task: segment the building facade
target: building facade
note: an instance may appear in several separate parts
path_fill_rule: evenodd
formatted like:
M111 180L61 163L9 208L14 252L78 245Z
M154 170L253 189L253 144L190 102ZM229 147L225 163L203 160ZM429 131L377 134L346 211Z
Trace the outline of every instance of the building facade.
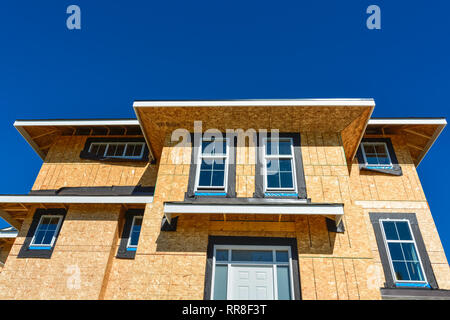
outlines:
M20 232L4 256L8 256L0 275L0 299L7 299L330 299L445 299L450 297L450 269L416 169L447 123L443 118L371 119L375 104L372 99L307 99L300 100L166 101L136 101L133 106L138 119L68 120L18 120L14 125L44 162L28 195L0 195L0 215Z

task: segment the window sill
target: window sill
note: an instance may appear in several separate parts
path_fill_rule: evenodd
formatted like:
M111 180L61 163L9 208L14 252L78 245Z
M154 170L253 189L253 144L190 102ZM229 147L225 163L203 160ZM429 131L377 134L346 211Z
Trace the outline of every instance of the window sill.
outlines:
M397 288L427 288L431 289L431 286L427 283L396 283L395 286Z
M400 166L399 165L387 166L374 166L364 165L360 164L359 166L360 170L365 170L370 171L387 174L391 175L400 176L402 175L402 170Z
M43 246L31 246L27 249L32 250L51 250L52 248L53 247Z

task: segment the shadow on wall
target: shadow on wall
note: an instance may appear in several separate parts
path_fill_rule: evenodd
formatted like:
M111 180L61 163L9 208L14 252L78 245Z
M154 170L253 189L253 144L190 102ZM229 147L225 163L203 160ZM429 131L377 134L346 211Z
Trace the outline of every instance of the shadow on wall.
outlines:
M266 227L256 228L254 226L250 229L244 226L246 222L256 222L251 220L243 221L215 221L229 226L233 225L232 228L223 228L228 230L233 229L233 231L213 230L209 230L210 219L207 215L194 218L179 216L177 226L177 231L161 231L156 241L156 252L189 252L206 253L208 242L208 236L212 235L217 236L223 236L276 237L297 238L299 254L333 254L336 240L336 233L328 231L326 221L324 217L299 217L304 228L301 229L295 228L296 222L269 222L275 226L280 223L288 223L293 225L291 231L267 231Z

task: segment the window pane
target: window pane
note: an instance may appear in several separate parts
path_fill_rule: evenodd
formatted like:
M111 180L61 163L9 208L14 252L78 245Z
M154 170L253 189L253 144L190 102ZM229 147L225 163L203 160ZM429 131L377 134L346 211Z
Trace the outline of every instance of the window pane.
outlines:
M276 142L272 143L271 141L267 141L266 146L266 155L271 155L278 154L278 150L277 148L278 146Z
M419 262L408 262L407 264L410 275L410 280L417 281L424 281L424 279L421 267Z
M213 171L212 182L211 186L219 187L220 186L224 186L224 171Z
M46 233L42 242L42 244L46 244L50 245L52 241L54 233L55 232L49 231L51 232L46 232Z
M292 168L291 161L290 159L280 159L279 162L279 170L283 172L292 172Z
M224 170L225 168L225 159L215 159L213 163L213 169L214 171L219 170Z
M42 230L46 230L48 225L49 224L50 224L51 219L47 217L46 217L42 219L40 227Z
M125 144L120 144L116 146L115 155L116 156L123 156L125 148Z
M134 146L134 149L133 156L138 157L136 156L141 156L142 152L143 146L142 144L138 144Z
M292 152L291 147L291 142L289 141L280 141L279 144L279 154L282 155L291 155Z
M216 260L219 261L228 261L228 250L216 250Z
M390 243L388 244L389 248L389 251L391 255L391 259L394 261L404 261L404 257L402 252L401 245L400 243Z
M116 152L117 145L111 144L110 144L108 148L107 153L106 155L109 156L114 156L115 154L115 150Z
M371 165L375 165L379 164L378 161L377 157L376 156L366 155L366 159L368 164Z
M281 188L293 188L293 184L292 173L287 173L284 172L280 173L280 184Z
M45 235L45 231L40 231L36 233L34 241L34 244L42 244L43 239Z
M387 240L399 240L395 226L395 223L393 222L383 221L382 224L383 224L386 237Z
M207 186L207 187L211 186L211 180L212 172L210 171L201 171L200 174L199 182L199 186Z
M407 269L406 263L402 262L393 262L395 275L396 275L397 280L410 280L409 277Z
M96 155L100 156L104 156L106 149L106 144L101 144L103 145L100 145L96 153Z
M412 240L412 237L410 232L409 227L407 222L396 222L396 225L400 240Z
M291 298L291 292L290 283L289 270L288 266L277 266L277 276L278 296L278 300L290 300Z
M419 261L415 247L413 243L402 243L401 246L402 246L405 257L405 260L410 261Z
M364 145L363 143L365 153L367 154L371 153L372 154L376 154L376 150L373 144L369 144L365 143Z
M267 187L270 188L278 188L280 187L280 183L279 179L280 179L279 173L272 172L268 172L267 175Z
M131 234L130 241L130 245L133 246L137 246L139 238L139 236L140 232L132 232Z
M275 172L279 172L280 170L279 164L279 160L278 159L276 160L267 160L266 165L267 172L271 172L271 173Z
M374 148L376 152L379 156L385 156L387 155L386 150L385 144L377 144L373 146L375 147Z
M272 262L273 260L272 251L262 251L240 250L232 250L232 261L261 261Z
M200 168L202 170L212 170L212 165L213 167L214 160L210 158L206 158L208 159L202 159L202 162Z
M288 262L289 260L288 256L288 252L286 251L276 251L276 261L279 262Z
M216 300L226 300L227 298L227 286L228 266L226 265L216 265L215 268L214 290L213 299Z

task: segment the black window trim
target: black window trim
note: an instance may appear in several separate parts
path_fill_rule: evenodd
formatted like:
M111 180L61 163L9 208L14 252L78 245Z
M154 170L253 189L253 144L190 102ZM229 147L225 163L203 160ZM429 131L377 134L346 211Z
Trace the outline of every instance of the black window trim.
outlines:
M404 289L404 287L396 286L393 276L389 259L380 223L380 219L408 220L410 224L422 264L428 283L432 289L439 289L423 239L420 230L415 213L378 213L369 213L371 223L373 227L381 261L385 277L385 288L399 288ZM429 290L429 288L421 288L419 289Z
M147 145L144 137L99 137L97 138L89 138L87 139L83 149L80 153L80 158L83 159L94 160L98 161L121 162L140 162L149 161L149 149ZM114 157L100 156L90 153L89 150L92 143L116 143L118 142L140 142L144 143L144 150L141 158L120 158Z
M67 212L67 210L62 208L60 209L47 209L37 208L34 213L31 224L24 242L18 254L17 258L41 258L50 259L54 250L56 246L59 235L63 226L64 222ZM57 215L62 216L62 221L60 222L60 226L55 236L55 241L50 249L30 249L30 245L39 224L41 217L47 215Z
M131 232L133 221L136 216L140 216L143 218L144 213L144 209L130 209L126 211L124 216L125 222L123 226L120 242L116 257L122 259L135 259L136 254L136 250L127 250L127 248Z
M217 245L247 245L276 246L288 246L291 248L292 270L294 289L294 300L301 300L301 293L300 278L299 263L297 243L297 238L265 237L256 237L234 236L210 236L208 238L207 254L205 271L204 294L204 300L211 300L211 292L213 264L214 246Z
M228 163L227 188L226 192L220 191L214 189L208 190L203 190L198 193L207 193L211 195L196 195L195 188L198 166L197 161L201 147L201 142L203 138L203 134L197 134L191 133L191 141L192 149L187 192L185 194L185 199L192 199L204 197L236 198L236 149L237 137L236 133L222 133L222 137L231 139L229 140ZM226 195L222 195L224 192Z
M399 176L403 175L402 174L402 170L399 164L390 138L363 138L358 149L356 154L358 161L360 170L364 170L382 173ZM385 143L387 148L392 165L392 168L388 169L384 168L378 168L369 166L366 164L362 148L364 142L373 143Z
M264 188L264 179L265 179L263 166L264 150L264 139L266 138L270 139L273 135L269 132L266 134L257 134L256 162L255 175L255 189L254 198L280 198L293 197L301 199L307 199L306 185L304 171L301 147L301 137L300 133L278 133L277 138L291 138L293 142L294 153L295 171L296 184L297 190L291 191L270 192L270 194L274 194L278 193L282 194L286 194L286 196L276 196L266 195Z

